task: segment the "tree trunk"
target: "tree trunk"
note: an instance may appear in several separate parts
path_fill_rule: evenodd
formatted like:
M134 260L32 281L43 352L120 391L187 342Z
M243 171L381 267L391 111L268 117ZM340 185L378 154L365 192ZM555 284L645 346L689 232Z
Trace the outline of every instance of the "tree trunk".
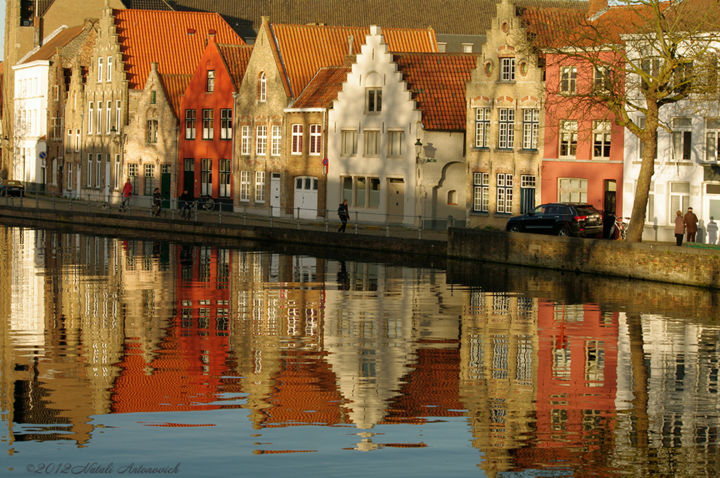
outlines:
M638 176L631 216L627 234L626 240L630 242L641 242L644 226L650 187L654 170L654 166L657 155L657 137L656 132L658 124L658 109L648 107L643 134L639 137L643 147L643 152L641 160L641 168Z
M628 331L630 342L630 357L633 383L632 387L634 396L633 401L633 409L632 413L635 427L634 434L635 439L633 444L642 452L646 452L649 441L649 428L648 403L649 402L648 389L648 372L644 355L644 342L641 318L639 314L627 314Z

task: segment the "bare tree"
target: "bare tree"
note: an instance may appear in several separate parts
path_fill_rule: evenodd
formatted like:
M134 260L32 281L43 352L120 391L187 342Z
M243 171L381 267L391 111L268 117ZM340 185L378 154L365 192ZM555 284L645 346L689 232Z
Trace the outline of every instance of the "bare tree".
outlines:
M670 130L670 125L662 123L661 108L688 99L717 99L717 49L720 45L720 0L615 0L610 8L605 4L591 6L591 10L579 13L577 9L553 10L539 8L527 9L524 13L529 32L533 35L533 47L558 61L573 61L590 65L595 77L585 83L593 86L585 91L578 91L571 97L560 97L578 110L597 113L597 108L604 108L617 125L626 128L638 138L641 145L641 165L636 187L627 241L641 242L650 187L657 155L657 129ZM559 85L546 85L548 94Z

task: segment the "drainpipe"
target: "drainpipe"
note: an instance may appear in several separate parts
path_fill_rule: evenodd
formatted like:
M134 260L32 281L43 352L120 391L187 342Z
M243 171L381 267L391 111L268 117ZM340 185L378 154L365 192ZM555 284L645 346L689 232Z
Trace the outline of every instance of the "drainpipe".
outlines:
M235 149L235 123L237 122L236 113L236 100L238 93L233 91L232 95L233 101L232 114L231 135L231 182L231 191L232 211L234 211L235 197L235 190L234 186L236 177L237 167L235 159L236 158Z

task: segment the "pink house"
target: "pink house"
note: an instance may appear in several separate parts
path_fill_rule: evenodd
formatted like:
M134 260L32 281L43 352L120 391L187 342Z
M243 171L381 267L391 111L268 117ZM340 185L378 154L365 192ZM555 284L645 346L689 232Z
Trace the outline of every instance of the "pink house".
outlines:
M594 92L601 92L609 80L609 69L597 67L574 57L557 54L546 54L546 97L544 143L544 155L541 168L541 199L543 203L561 201L586 202L607 213L622 216L623 153L624 131L622 127L615 124L614 115L604 107L588 100ZM608 63L612 63L612 58L608 58Z

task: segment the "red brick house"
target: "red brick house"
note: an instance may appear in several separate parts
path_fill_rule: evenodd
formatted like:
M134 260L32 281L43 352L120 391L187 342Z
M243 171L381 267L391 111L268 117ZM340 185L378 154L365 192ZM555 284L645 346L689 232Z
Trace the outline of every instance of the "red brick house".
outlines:
M242 80L252 50L252 46L217 44L214 33L208 36L208 45L199 61L180 103L180 119L178 169L178 193L187 190L194 198L203 198L206 205L225 204L232 209L233 108L234 97Z

